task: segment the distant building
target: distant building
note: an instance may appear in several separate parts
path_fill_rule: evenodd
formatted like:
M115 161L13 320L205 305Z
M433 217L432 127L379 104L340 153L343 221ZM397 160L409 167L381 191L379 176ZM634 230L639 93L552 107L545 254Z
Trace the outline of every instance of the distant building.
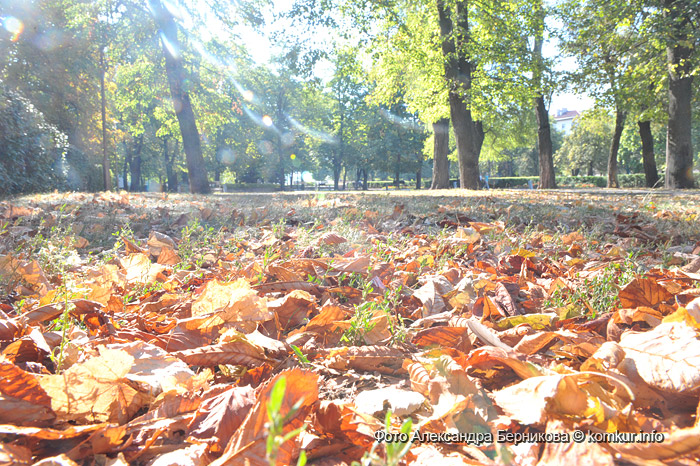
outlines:
M580 112L573 110L564 109L558 109L553 119L553 126L558 130L562 132L567 136L571 131L572 126L575 120L580 116Z

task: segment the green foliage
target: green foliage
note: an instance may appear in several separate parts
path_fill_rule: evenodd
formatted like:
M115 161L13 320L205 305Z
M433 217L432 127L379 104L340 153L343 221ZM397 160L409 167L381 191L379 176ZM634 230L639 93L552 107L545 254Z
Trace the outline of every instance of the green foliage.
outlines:
M181 237L178 243L177 251L181 261L179 265L185 267L192 265L199 269L204 263L204 253L215 245L221 232L217 230L213 227L205 224L201 224L199 220L195 218L188 223L181 231Z
M295 355L299 361L302 366L305 366L310 364L310 362L306 355L304 355L302 351L298 347L294 345L290 345Z
M384 296L379 300L369 300L368 296L374 291L370 282L358 283L364 280L360 274L350 274L348 286L357 286L362 288L362 304L355 306L355 312L350 321L350 327L342 334L341 341L351 345L358 346L367 344L366 335L374 329L376 323L371 320L384 313L388 319L389 329L391 335L390 344L399 343L406 341L407 332L402 317L395 313L401 291L401 287L395 290L387 290ZM394 325L394 317L398 322Z
M568 173L574 175L582 174L593 175L597 173L607 173L607 159L613 132L613 121L609 113L603 109L595 109L583 113L573 126L572 131L567 137L559 151L555 155L555 167L564 174Z
M556 181L560 187L606 187L607 177L600 175L592 176L559 176ZM528 187L528 182L532 182L533 187L537 187L539 179L537 176L525 176L521 177L495 177L489 178L489 185L492 189L507 188L524 188ZM621 188L645 187L645 175L642 173L626 174L618 175Z
M61 169L66 145L65 137L54 127L46 123L43 116L30 101L0 84L0 146L4 152L0 161L0 195L4 195L52 190L63 186L63 182Z
M584 278L579 285L575 285L570 288L559 288L543 303L543 307L552 307L563 308L569 306L574 306L590 318L594 318L602 314L612 311L620 306L618 295L620 289L636 278L640 271L634 259L634 255L630 254L623 262L617 262L607 265L603 270L589 278Z

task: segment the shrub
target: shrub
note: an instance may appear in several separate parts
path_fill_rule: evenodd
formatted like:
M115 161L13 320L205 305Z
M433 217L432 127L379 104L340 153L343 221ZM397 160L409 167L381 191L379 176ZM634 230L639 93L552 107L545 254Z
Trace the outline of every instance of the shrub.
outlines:
M67 144L65 136L55 128L45 122L43 116L30 102L17 93L0 86L0 149L2 153L0 160L0 195L8 195L49 190L62 187L62 179L56 161L64 156Z

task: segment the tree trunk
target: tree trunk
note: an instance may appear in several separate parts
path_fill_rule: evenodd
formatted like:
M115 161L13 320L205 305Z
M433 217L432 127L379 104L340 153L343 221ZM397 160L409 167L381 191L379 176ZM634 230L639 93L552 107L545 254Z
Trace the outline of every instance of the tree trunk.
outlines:
M174 161L177 153L178 145L177 147L178 142L176 140L176 147L174 151L172 157L169 153L168 137L163 138L163 150L167 181L167 192L177 192L177 177L174 170Z
M165 65L171 96L181 132L186 159L191 193L209 193L210 189L207 172L202 154L201 143L191 102L185 83L186 79L181 56L182 52L177 35L177 27L173 17L169 10L163 6L161 0L147 0L155 19L156 23L162 34L162 46L165 57Z
M394 182L396 189L400 189L400 173L401 155L400 150L397 150L396 155L395 165L394 172Z
M453 25L449 10L444 0L436 0L442 42L441 46L444 59L445 77L448 81L450 89L449 94L450 114L455 134L459 164L460 186L467 189L480 189L479 163L480 147L478 130L472 115L468 100L471 89L472 71L473 64L464 50L469 40L468 6L465 0L457 0L455 13L456 21L456 34L453 34Z
M553 150L549 117L548 113L546 109L543 96L539 95L535 99L538 128L538 145L539 185L539 189L556 189L556 184L553 160Z
M433 124L434 137L433 158L433 174L432 178L431 189L444 189L449 188L449 161L448 157L449 151L449 119L443 118Z
M609 152L608 163L608 167L607 188L619 188L618 173L618 159L617 155L619 149L620 141L626 117L626 113L618 108L616 111L615 128Z
M537 10L536 13L538 21L537 28L534 39L533 56L534 65L533 80L533 86L537 93L535 100L535 108L538 127L538 137L537 141L538 153L539 179L539 189L552 189L556 188L556 183L553 162L553 149L549 116L545 104L542 86L542 74L544 66L542 58L542 54L545 20L545 13L541 1L538 1L536 6Z
M334 190L337 191L339 190L340 181L340 177L342 169L342 166L340 160L340 156L336 154L334 158L333 165L333 174Z
M130 164L130 170L131 182L130 191L134 192L142 190L141 175L141 164L142 160L141 155L144 137L142 132L137 139L134 144L133 156L131 157Z
M101 111L102 133L103 168L104 190L106 191L110 191L112 187L111 181L110 162L107 147L106 113L105 79L106 70L105 69L104 48L100 46L100 82L101 86L100 90L101 96Z
M132 158L130 149L127 142L123 140L123 144L125 152L125 156L123 168L122 173L122 180L123 186L121 187L125 190L128 190L128 184L127 180L128 176L128 169L131 163L131 158Z
M363 183L362 188L364 191L368 190L368 173L366 168L364 169L363 170Z
M654 149L653 136L651 130L650 121L638 121L639 132L642 145L642 156L645 175L646 186L652 188L656 185L659 180L659 177L654 155Z
M685 9L685 3L677 0L665 0L666 14L671 23L674 30L672 40L676 45L668 47L667 54L669 65L669 91L666 157L666 164L665 187L671 189L694 188L691 122L692 112L691 107L693 78L691 74L693 68L692 47L684 45L690 42L686 32L690 22L689 14Z

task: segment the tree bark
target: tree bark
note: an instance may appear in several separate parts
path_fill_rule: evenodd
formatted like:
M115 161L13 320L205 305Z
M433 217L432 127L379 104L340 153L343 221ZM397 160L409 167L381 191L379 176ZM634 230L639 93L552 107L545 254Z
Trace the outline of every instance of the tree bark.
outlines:
M480 189L479 165L480 145L477 127L472 115L469 102L469 94L471 90L473 65L463 48L468 40L469 34L468 7L467 2L463 0L457 0L455 12L456 22L456 34L453 34L453 23L449 9L445 4L445 0L436 0L442 42L441 46L444 59L445 77L448 81L450 89L449 94L450 114L455 134L459 164L460 186L467 189Z
M422 187L422 155L418 160L418 167L416 171L416 182L415 189L420 190Z
M433 154L433 174L432 178L431 189L444 189L449 188L449 161L448 157L449 149L449 119L443 118L433 124L434 139Z
M340 185L340 177L342 169L341 156L334 150L333 171L334 190L338 192ZM342 144L339 148L339 152L342 148Z
M650 121L638 121L639 132L642 145L642 156L645 175L646 186L651 188L655 186L659 180L659 177L654 155L654 149L653 136L651 130Z
M626 117L626 113L620 109L616 110L615 128L609 152L608 163L608 167L607 188L619 188L618 173L618 156L617 158L622 133Z
M666 164L665 187L671 189L681 189L694 187L691 124L692 111L691 107L693 78L691 74L693 67L692 48L685 45L690 41L685 29L689 27L690 19L682 1L674 0L665 0L666 15L674 30L672 40L676 45L668 47L667 54L669 65L669 91L666 157Z
M123 186L121 187L125 190L128 190L128 184L127 180L128 174L128 169L131 163L132 155L128 143L124 139L123 144L125 155L124 164L122 170L122 180Z
M110 162L107 147L106 111L105 79L105 68L104 49L101 45L100 50L100 75L101 111L102 135L103 167L104 191L110 191L112 187L111 181Z
M400 189L400 173L401 155L400 150L397 150L396 155L394 171L394 182L396 189Z
M538 30L535 33L533 51L533 84L536 90L537 94L534 101L538 128L538 138L537 142L539 161L539 189L552 189L556 188L556 184L553 160L553 146L551 136L551 130L549 116L545 104L542 88L542 75L543 69L542 50L544 38L544 26L545 14L540 0L537 4Z
M141 155L143 144L144 135L142 133L137 139L134 144L133 156L130 159L130 172L131 180L130 191L134 192L142 190L141 181L141 164L142 160Z
M543 96L539 95L535 99L537 123L538 123L538 141L539 189L556 189L556 182L553 161L553 149L549 116L546 109Z
M165 166L166 170L167 186L167 192L177 192L177 177L175 173L173 165L177 151L177 140L176 143L176 149L171 156L169 153L169 138L164 136L163 141L163 153Z
M163 6L161 0L147 0L161 34L162 46L165 57L165 65L171 96L181 132L187 165L190 189L191 193L210 193L210 188L207 172L202 153L200 138L190 98L185 83L185 74L181 56L181 51L177 33L177 27L173 17L169 10Z

